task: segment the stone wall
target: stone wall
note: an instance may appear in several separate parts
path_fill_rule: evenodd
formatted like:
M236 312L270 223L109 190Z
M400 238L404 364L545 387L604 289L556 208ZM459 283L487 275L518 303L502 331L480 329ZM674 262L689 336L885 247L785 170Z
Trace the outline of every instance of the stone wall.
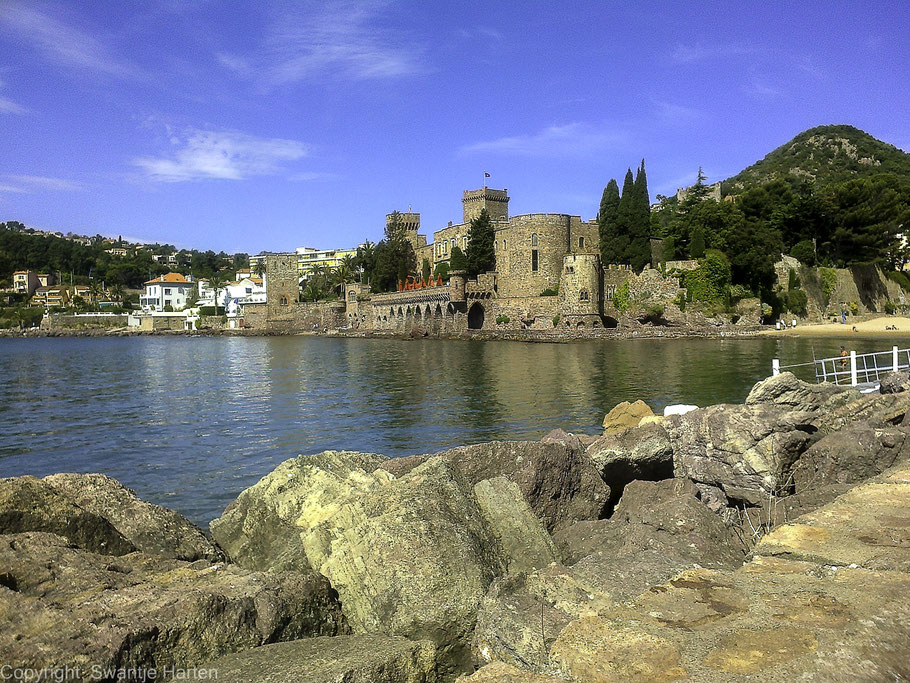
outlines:
M469 227L467 223L451 225L434 232L434 244L430 247L433 251L435 261L431 259L431 263L437 263L450 260L453 246L458 246L464 254L466 249ZM454 239L454 245L451 243Z
M39 328L47 330L93 328L106 328L127 327L129 315L91 315L57 314L53 313L43 317Z
M541 297L499 298L491 300L486 304L489 308L485 322L484 329L510 329L517 330L524 329L547 330L553 328L552 321L559 308L558 296ZM496 323L496 317L505 316L509 318L509 323Z
M344 301L333 301L331 302L297 302L277 308L275 314L271 314L267 304L248 304L244 306L244 327L251 330L287 333L312 331L315 327L319 330L325 329L334 330L347 325Z
M299 279L297 267L296 254L276 254L266 256L266 266L267 316L275 319L283 317L290 313L299 299Z

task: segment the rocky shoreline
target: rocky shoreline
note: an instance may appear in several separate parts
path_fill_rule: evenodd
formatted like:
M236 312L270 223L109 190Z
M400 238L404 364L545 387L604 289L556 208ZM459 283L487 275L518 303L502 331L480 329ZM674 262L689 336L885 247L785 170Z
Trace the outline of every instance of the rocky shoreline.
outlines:
M754 337L768 330L760 326L723 325L706 327L641 325L634 327L580 331L556 329L552 330L475 330L463 331L456 334L430 334L417 327L408 334L387 330L333 330L325 334L309 332L266 331L253 329L206 329L190 331L176 330L139 331L121 328L69 329L58 329L0 330L0 338L95 337L191 337L226 336L266 337L275 336L308 336L383 339L426 339L512 341L555 343L609 339L656 339Z
M652 415L644 404L621 404L607 415L599 438L553 431L539 442L492 442L397 460L376 454L333 451L288 460L235 499L206 533L175 512L143 501L104 474L0 479L0 661L12 671L69 671L69 680L158 680L191 676L230 681L396 682L573 681L903 680L910 676L910 423L910 380L890 376L879 394L803 383L788 372L755 385L744 404L711 406L665 417Z

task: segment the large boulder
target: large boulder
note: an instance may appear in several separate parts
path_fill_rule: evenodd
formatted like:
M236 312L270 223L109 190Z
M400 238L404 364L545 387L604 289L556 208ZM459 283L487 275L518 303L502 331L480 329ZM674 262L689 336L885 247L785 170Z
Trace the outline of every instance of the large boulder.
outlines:
M0 534L28 532L48 532L64 537L77 546L93 552L109 555L122 555L133 551L137 548L107 519L98 513L84 509L73 500L71 496L60 492L46 482L31 476L0 479Z
M474 488L474 495L483 516L503 549L505 557L508 563L507 570L511 572L530 571L559 561L560 554L550 535L543 527L531 510L517 485L504 476L481 481Z
M255 485L243 491L210 526L213 537L233 561L249 569L309 570L310 566L301 547L300 536L338 509L350 497L368 489L377 483L371 473L388 458L381 455L342 451L326 451L319 454L294 458L283 462Z
M336 594L320 575L283 572L264 574L202 560L191 563L137 552L114 558L78 549L61 536L40 532L0 535L0 622L0 651L4 663L14 668L47 669L80 668L88 681L93 667L109 669L192 667L229 652L287 639L344 633L347 629Z
M351 635L353 636L320 637L273 644L229 655L209 663L203 668L217 671L217 680L223 683L285 683L290 680L304 683L436 683L437 679L434 645L428 641L413 642L401 637L374 635Z
M137 549L142 552L191 561L204 558L213 561L223 560L223 554L205 535L199 528L175 511L140 500L133 492L114 479L102 474L57 474L42 479L60 494L68 497L84 510L107 520Z
M910 392L899 392L901 393L883 394L873 393L865 394L847 403L822 412L813 421L813 425L824 434L828 434L839 431L851 423L860 421L864 421L873 427L885 427L901 424L910 410Z
M853 387L828 383L814 384L805 382L799 379L791 372L783 372L776 376L770 377L757 383L751 390L745 401L746 405L755 405L769 403L786 406L803 411L818 411L835 407L859 398L861 394Z
M843 430L824 436L801 455L792 470L792 482L796 493L800 494L829 485L855 485L880 474L891 467L910 458L910 432L905 428L874 428L863 420L846 426Z
M532 672L501 662L495 662L482 667L472 674L459 677L456 683L556 683L567 680L562 677L556 677Z
M751 405L716 405L665 419L662 425L666 430L673 450L673 465L675 476L691 479L699 489L701 499L716 511L726 508L752 507L761 505L768 496L782 491L792 465L816 438L815 413L794 410L786 406L771 404Z
M671 479L658 482L646 481L634 481L626 487L622 498L611 518L594 522L579 522L557 533L554 538L563 552L568 563L574 563L590 555L601 553L608 558L632 557L650 549L669 559L673 557L681 568L697 564L703 566L734 568L740 566L744 560L745 549L736 535L697 498L698 490L689 480Z
M637 400L633 403L625 401L618 404L605 415L603 422L604 433L608 434L629 428L638 426L642 419L646 417L653 417L654 413L648 405L641 400Z
M338 592L346 616L356 633L399 635L414 640L432 640L438 647L442 674L467 670L470 660L469 644L478 606L490 582L510 566L533 567L551 563L555 549L513 482L503 479L471 485L451 460L437 456L397 477L383 468L370 469L381 460L356 454L332 453L287 461L246 492L212 526L215 537L238 563L262 567L307 566L324 575ZM244 537L253 531L265 535L253 546Z
M879 393L883 394L900 393L910 390L910 379L907 372L891 372L880 378Z
M432 457L441 457L451 462L470 485L502 475L516 483L534 512L551 532L562 525L583 519L599 519L607 507L610 491L587 456L566 443L547 442L499 441L455 448L436 454L393 459L384 462L381 467L397 475L404 474Z
M634 480L660 480L673 477L673 451L669 435L662 422L651 422L643 425L604 435L588 447L586 453L610 489L611 497L606 512L610 514L617 501L621 498L625 485Z

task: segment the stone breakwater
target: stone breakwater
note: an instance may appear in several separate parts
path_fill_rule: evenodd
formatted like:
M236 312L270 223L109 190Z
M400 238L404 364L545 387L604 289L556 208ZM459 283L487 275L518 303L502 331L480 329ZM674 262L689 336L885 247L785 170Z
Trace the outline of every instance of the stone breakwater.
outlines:
M219 681L409 682L462 681L577 681L904 680L910 672L910 390L906 377L892 376L876 394L803 383L787 373L755 385L744 405L716 405L669 417L655 417L642 405L621 405L608 414L600 438L552 432L539 442L493 442L394 460L378 454L333 451L287 460L236 499L205 533L175 512L148 503L107 476L66 474L0 479L0 661L10 671L68 672L69 680L116 680L131 672L160 677L163 672L216 672Z

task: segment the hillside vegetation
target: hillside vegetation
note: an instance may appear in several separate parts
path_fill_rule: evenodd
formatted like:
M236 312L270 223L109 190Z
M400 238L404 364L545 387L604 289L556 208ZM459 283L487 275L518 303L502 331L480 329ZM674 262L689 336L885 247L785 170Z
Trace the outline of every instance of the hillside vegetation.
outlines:
M814 182L818 188L833 184L880 174L892 174L905 181L910 181L910 155L896 147L875 138L863 131L848 125L826 125L812 128L801 133L788 142L769 153L764 158L723 182L722 191L723 195L735 194L777 179L795 178Z

